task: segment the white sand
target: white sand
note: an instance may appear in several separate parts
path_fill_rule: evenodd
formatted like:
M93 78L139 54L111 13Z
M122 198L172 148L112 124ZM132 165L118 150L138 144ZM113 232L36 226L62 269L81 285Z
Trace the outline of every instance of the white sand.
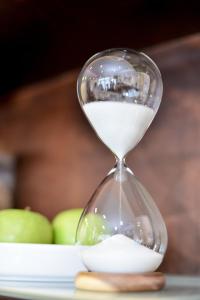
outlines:
M121 234L117 234L113 236L108 238L96 245L87 247L82 253L82 259L84 264L88 270L92 271L103 272L126 273L139 273L155 271L159 266L163 259L163 255L160 254L148 248Z
M121 160L130 150L134 148L143 136L150 124L154 117L154 113L153 109L143 105L136 104L123 102L105 101L89 102L83 106L84 111L99 137L110 150Z

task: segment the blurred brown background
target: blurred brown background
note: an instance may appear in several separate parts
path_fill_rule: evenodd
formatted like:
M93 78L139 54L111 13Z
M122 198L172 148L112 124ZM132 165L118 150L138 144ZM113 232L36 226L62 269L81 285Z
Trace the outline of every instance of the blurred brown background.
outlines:
M73 3L66 1L10 1L2 0L0 4L0 59L1 63L0 100L0 208L13 206L18 207L30 206L34 210L40 211L51 218L61 210L85 205L93 191L114 163L112 155L98 140L86 121L80 109L76 95L76 79L80 68L88 57L98 51L114 47L127 47L137 49L144 49L155 60L162 72L164 84L164 94L162 104L156 119L140 144L128 157L128 163L154 197L167 223L169 234L169 248L163 269L168 272L191 273L200 273L199 245L200 241L199 203L200 145L200 37L198 33L200 29L199 3L193 0L186 4L181 1L108 1Z

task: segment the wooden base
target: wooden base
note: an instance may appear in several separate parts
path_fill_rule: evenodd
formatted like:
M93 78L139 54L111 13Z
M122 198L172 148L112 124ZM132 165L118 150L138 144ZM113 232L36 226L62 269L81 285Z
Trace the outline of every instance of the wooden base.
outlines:
M76 277L75 281L75 285L78 289L94 291L111 292L128 292L151 291L155 291L159 290L163 288L165 284L165 278L164 274L159 272L155 272L140 274L119 274L111 273L89 272L80 272Z

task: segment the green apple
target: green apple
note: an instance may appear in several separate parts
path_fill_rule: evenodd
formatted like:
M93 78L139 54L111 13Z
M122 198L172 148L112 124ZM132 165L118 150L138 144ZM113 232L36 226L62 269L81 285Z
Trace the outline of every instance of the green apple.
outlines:
M108 234L108 231L105 220L98 214L90 213L84 216L80 224L79 230L77 231L77 227L82 213L84 209L78 208L64 211L58 214L54 219L52 225L53 225L54 239L54 243L59 244L63 244L72 245L76 243L83 245L93 245L97 243L102 240L105 235ZM76 239L76 231L78 233L77 236L77 242Z
M108 236L110 231L107 223L103 218L101 215L93 213L87 213L83 218L81 223L80 224L79 229L77 233L77 242L82 245L94 245L100 242L105 239L105 236Z
M50 223L47 218L40 214L29 210L19 209L6 209L0 211L0 242L24 243L33 243L48 244L52 243L53 237L52 227Z
M81 215L84 209L78 208L74 209L72 209L61 212L55 217L52 223L53 227L54 239L54 243L59 244L66 244L71 245L75 244L76 232L79 220Z

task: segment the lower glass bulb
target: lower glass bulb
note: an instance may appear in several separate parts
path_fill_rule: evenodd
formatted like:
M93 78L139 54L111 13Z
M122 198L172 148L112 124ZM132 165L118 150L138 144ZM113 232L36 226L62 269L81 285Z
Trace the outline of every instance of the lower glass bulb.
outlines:
M78 226L76 240L78 245L85 245L82 251L82 258L85 265L90 271L128 273L137 273L154 271L158 268L162 261L167 247L167 231L162 217L151 196L126 165L122 162L118 162L99 186L88 203L83 213Z

